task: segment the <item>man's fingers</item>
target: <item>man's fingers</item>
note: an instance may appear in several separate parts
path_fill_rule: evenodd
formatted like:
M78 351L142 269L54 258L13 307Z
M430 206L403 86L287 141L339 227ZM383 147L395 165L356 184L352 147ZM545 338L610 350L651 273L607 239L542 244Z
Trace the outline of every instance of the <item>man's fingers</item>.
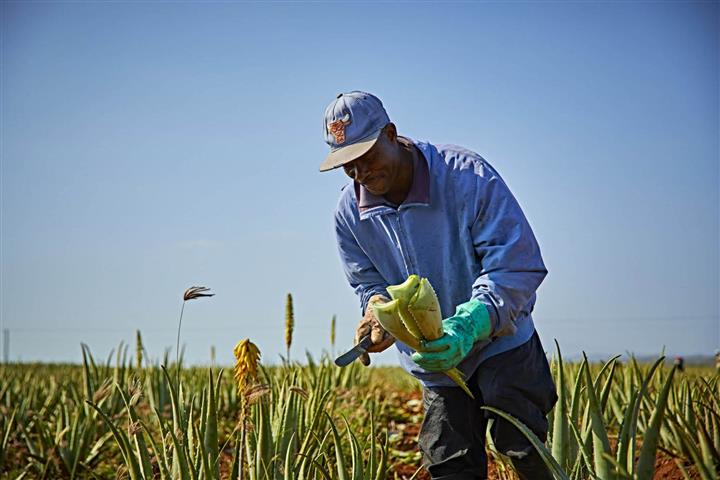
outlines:
M371 328L370 324L368 323L363 323L357 327L356 332L356 337L361 338L369 334L370 334Z
M395 338L388 334L380 343L371 345L368 349L368 352L372 352L374 353L383 351L390 347L395 341Z
M456 366L459 362L459 360L455 355L450 358L442 356L440 353L432 352L416 352L411 357L414 362L422 368L429 371L445 371Z
M454 367L462 361L463 355L460 350L451 344L446 344L442 351L429 351L425 350L416 352L411 357L413 361L425 370L434 371L444 371ZM437 344L439 341L427 342Z
M363 323L357 327L354 340L354 344L357 344L364 337L370 334L371 332L371 328L369 323Z
M373 322L371 329L370 336L371 334L371 340L373 344L380 344L383 340L385 336L385 330L381 327L379 323Z
M436 340L430 341L426 341L422 343L422 352L441 352L447 350L450 346L444 336Z
M441 359L437 358L433 353L424 352L422 353L416 352L411 357L414 362L422 368L429 371L436 371L441 370L440 365L442 363Z
M365 337L369 335L371 342L368 352L380 352L385 350L395 342L395 339L384 330L374 317L369 310L360 322L356 330L354 342L356 345ZM364 353L359 358L362 363L366 366L370 365L370 358L368 354ZM383 302L387 300L383 296L381 300L375 300Z
M359 357L358 357L362 364L367 367L368 366L370 365L370 358L368 354L369 353L364 353Z

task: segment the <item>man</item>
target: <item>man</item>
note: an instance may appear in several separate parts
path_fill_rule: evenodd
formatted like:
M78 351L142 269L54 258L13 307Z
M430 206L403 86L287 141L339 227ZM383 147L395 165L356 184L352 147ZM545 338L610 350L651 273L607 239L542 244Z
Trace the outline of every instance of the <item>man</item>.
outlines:
M334 215L339 253L348 281L359 297L363 316L357 328L356 341L370 333L373 344L368 352L381 352L396 342L402 366L422 382L425 417L418 440L433 479L481 479L487 476L485 434L489 415L478 407L486 404L506 411L522 421L544 442L547 432L547 416L557 399L548 363L531 319L536 290L547 273L534 234L508 187L493 167L478 154L454 145L435 145L399 136L379 99L368 93L355 91L338 95L325 111L325 137L332 150L320 167L321 172L341 167L352 180L343 190ZM428 278L436 291L442 311L444 336L425 345L427 352L416 352L387 334L374 317L370 303L387 301L386 286L402 283L412 273ZM496 448L509 456L522 479L548 479L553 478L528 440L508 422L494 417L491 432ZM441 372L456 366L465 374L474 401ZM360 359L369 366L369 355Z

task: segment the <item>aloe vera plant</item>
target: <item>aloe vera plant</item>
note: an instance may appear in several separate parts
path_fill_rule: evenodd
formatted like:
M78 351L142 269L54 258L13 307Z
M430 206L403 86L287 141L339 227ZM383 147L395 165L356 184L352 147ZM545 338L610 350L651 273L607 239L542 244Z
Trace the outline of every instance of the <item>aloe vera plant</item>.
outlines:
M243 451L243 479L271 480L352 479L373 480L392 477L401 463L411 472L419 467L418 451L399 447L414 441L415 430L398 428L402 424L417 427L422 412L410 414L401 399L418 387L408 378L407 386L388 387L386 375L398 377L390 367L365 368L356 364L339 370L327 356L275 367L257 365L259 387L248 392L250 425L245 439L239 442L238 413L242 402L231 371L185 366L177 383L173 366L163 370L161 364L171 365L168 351L158 359L146 354L139 370L135 359L126 355L127 347L121 345L98 362L84 345L80 365L13 364L0 366L0 469L9 478L113 478L117 473L131 479L238 479ZM684 373L663 366L663 358L647 365L630 357L625 363L613 358L602 364L567 361L558 349L552 364L559 397L564 397L552 413L548 442L533 441L556 479L587 480L650 480L658 457L675 462L673 478L720 479L720 376L712 368L689 366ZM487 442L500 479L511 478L512 465ZM514 422L526 435L532 434L515 418ZM603 429L611 447L604 448ZM405 329L411 341L419 341Z

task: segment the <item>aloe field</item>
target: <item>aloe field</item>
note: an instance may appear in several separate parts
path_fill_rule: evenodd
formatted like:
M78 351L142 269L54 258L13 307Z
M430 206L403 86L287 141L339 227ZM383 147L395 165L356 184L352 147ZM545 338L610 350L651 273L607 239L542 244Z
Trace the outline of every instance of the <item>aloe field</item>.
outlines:
M7 364L0 367L0 478L18 478L243 479L342 479L427 478L416 441L423 414L419 385L397 367L362 367L357 362L343 369L334 366L329 355L270 366L257 362L260 353L249 340L238 343L236 368L184 367L166 352L163 358L149 358L138 336L137 352L123 344L101 361L83 344L81 365ZM558 349L550 353L560 399L550 418L551 433L544 446L528 432L557 479L615 479L686 478L717 479L720 460L720 376L710 368L690 368L681 373L660 359L652 365L614 358L604 363L563 363ZM515 479L509 463L489 443L490 479Z

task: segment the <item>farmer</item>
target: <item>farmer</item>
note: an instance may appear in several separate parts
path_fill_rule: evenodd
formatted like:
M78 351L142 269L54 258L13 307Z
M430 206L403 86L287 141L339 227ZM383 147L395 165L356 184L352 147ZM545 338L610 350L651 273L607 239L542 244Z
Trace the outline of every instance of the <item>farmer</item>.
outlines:
M478 408L482 405L494 406L518 418L544 442L548 428L546 416L558 399L548 363L531 317L537 288L547 274L536 239L522 211L503 179L487 161L472 151L453 145L436 145L399 136L379 99L368 93L355 91L338 95L324 111L325 140L332 149L320 167L320 172L342 167L351 180L341 192L334 218L339 254L348 281L359 297L363 317L357 326L356 341L370 333L373 344L368 351L379 352L396 343L402 366L422 382L425 415L418 441L433 479L484 479L487 475L485 436L488 419L493 418L491 433L496 449L509 457L522 479L540 480L553 478L528 440L513 425ZM426 277L435 288L442 311L444 336L425 344L427 352L415 352L383 331L368 303L388 301L386 287L404 282L411 273ZM464 373L474 401L442 372L456 366ZM369 366L368 354L360 359Z

